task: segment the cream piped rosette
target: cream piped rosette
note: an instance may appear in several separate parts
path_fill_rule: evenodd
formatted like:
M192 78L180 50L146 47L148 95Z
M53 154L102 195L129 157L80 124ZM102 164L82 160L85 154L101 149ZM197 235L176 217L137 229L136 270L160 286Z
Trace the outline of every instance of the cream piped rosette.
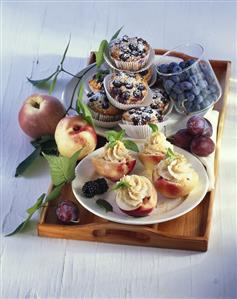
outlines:
M120 179L120 184L124 184L125 187L119 188L115 191L117 192L116 197L116 202L120 209L128 211L137 209L143 205L147 209L152 209L156 207L157 203L157 194L155 189L153 185L149 179L144 176L134 175L127 175Z
M100 175L105 177L113 181L118 181L122 177L132 171L136 163L136 159L130 154L130 150L126 149L127 141L121 141L124 135L124 131L118 132L113 131L109 131L112 135L108 138L109 142L104 146L104 150L100 155L92 157L91 160L96 172Z
M198 175L191 165L184 156L180 154L174 153L174 157L168 157L160 162L154 167L153 172L153 181L158 191L169 198L173 198L182 197L187 195L197 186L199 178Z
M173 145L168 141L167 141L165 136L162 132L158 131L155 131L147 138L140 153L138 155L139 159L144 166L148 174L150 176L155 165L165 158L165 152L166 154L168 148L173 149Z

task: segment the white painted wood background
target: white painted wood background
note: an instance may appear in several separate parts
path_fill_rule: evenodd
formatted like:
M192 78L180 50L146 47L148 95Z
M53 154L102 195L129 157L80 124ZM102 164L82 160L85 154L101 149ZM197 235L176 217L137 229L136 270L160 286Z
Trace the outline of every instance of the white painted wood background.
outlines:
M236 247L236 142L237 56L236 52L237 36L237 11L236 2L227 1L151 2L146 1L122 2L30 1L1 1L1 31L3 51L1 57L1 206L1 277L0 282L1 298L32 298L36 299L57 298L237 298L236 277L237 264ZM89 51L97 48L99 41L105 37L109 38L122 25L126 34L137 34L147 39L154 47L169 48L188 40L203 43L209 58L226 59L233 61L233 77L224 132L219 176L214 209L209 251L205 253L101 244L85 242L50 239L37 237L35 227L38 216L34 218L34 222L26 233L7 238L2 236L11 230L25 217L25 211L42 192L46 191L50 180L46 163L40 159L22 178L14 178L15 166L32 151L29 140L18 127L17 114L23 100L36 90L26 81L26 76L37 78L47 76L58 63L71 32L72 38L66 64L68 70L75 72L85 65ZM71 78L63 74L60 79L55 94L60 97L64 84Z

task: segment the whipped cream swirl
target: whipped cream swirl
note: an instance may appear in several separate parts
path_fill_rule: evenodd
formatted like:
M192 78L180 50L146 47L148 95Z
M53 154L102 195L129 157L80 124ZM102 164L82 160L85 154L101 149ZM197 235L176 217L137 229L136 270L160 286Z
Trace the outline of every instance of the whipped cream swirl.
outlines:
M135 207L139 206L143 203L143 199L151 196L151 191L152 193L153 186L149 179L143 176L133 175L128 175L123 177L120 181L123 181L129 184L129 187L127 187L121 188L117 190L117 195L120 199L122 201L127 205L131 207Z
M143 152L145 154L155 155L161 153L166 153L168 148L169 148L173 149L173 145L169 142L167 141L165 136L163 133L159 132L154 132L148 137L144 145Z
M131 158L129 154L129 152L124 145L123 142L118 140L113 147L109 147L107 144L104 148L104 153L102 154L102 158L107 161L112 162L125 162L129 159Z

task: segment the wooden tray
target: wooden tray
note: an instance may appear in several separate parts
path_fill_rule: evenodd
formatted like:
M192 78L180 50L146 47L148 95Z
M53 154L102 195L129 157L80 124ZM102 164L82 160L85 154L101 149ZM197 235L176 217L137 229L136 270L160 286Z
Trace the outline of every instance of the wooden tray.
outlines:
M57 202L61 199L67 199L78 203L75 198L71 189L71 185L67 185L63 190L60 198L50 203L42 209L40 219L38 226L38 235L56 238L75 239L80 240L102 242L121 244L145 246L202 251L207 251L210 231L213 206L215 194L215 190L207 193L204 199L198 206L188 213L174 220L154 225L140 226L119 224L105 220L91 213L79 204L80 214L80 223L75 225L63 225L58 223L55 214L55 209ZM211 64L221 85L223 93L222 97L215 106L215 110L220 111L218 127L215 160L215 173L217 178L218 170L218 162L220 154L222 131L223 133L224 120L227 104L227 98L229 87L229 82L231 65L230 61L210 60ZM93 53L89 58L89 63L95 62ZM163 54L166 50L157 49L156 54ZM177 56L183 57L183 54L177 52ZM103 144L104 140L100 139L101 145Z

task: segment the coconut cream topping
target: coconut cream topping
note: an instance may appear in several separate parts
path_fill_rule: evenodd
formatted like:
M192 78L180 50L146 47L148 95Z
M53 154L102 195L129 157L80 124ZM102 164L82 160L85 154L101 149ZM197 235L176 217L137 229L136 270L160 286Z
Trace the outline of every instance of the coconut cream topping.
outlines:
M166 153L168 148L174 149L171 143L167 141L165 136L163 133L159 132L154 132L148 137L144 145L143 153L153 155L161 153Z
M113 147L109 147L108 144L104 147L104 151L102 155L102 158L107 161L114 162L125 162L129 159L131 159L131 157L129 154L129 152L124 145L122 141L117 140L114 146Z
M176 182L180 182L184 180L191 180L194 176L196 177L197 175L191 165L186 159L183 155L176 154L174 159L168 158L159 162L159 163L156 167L155 165L154 171L156 171L158 175L170 181Z
M143 203L143 199L146 198L150 198L152 194L153 186L149 179L143 176L133 175L128 175L123 177L120 181L124 182L128 185L127 187L123 187L117 190L117 196L122 202L128 206L132 207L136 207L141 205Z

